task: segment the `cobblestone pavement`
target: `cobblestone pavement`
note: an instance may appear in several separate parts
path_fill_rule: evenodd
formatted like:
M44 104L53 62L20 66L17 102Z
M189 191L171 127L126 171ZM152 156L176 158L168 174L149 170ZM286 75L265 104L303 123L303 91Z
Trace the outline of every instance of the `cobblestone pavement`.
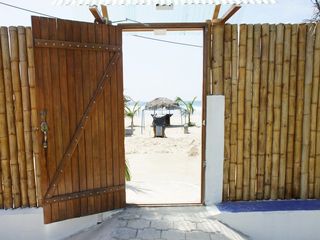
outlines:
M243 240L247 238L217 220L207 212L205 207L159 207L157 208L128 208L121 212L112 216L110 219L106 219L103 223L96 226L86 232L80 233L68 239L77 240L91 239L94 240L102 239L111 240L195 240Z

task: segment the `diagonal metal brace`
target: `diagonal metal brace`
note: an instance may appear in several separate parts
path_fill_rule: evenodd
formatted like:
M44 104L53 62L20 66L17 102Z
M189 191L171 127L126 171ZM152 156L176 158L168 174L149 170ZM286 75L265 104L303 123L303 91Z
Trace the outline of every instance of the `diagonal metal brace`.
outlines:
M44 197L46 199L50 199L53 195L56 188L62 176L63 171L68 161L70 161L73 154L78 144L80 139L83 135L84 130L88 121L89 117L93 110L96 103L103 92L104 88L106 84L106 80L110 78L111 74L112 73L121 54L120 52L114 54L111 60L101 78L89 102L81 119L65 152L50 183L47 191Z

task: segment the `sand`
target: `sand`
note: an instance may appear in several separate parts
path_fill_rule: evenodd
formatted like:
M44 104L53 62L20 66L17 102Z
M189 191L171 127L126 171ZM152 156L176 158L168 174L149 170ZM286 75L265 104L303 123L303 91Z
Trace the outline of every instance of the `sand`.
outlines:
M192 121L196 123L196 126L188 128L190 134L185 134L183 126L181 124L181 117L179 112L176 110L171 118L171 126L165 129L166 138L154 138L153 136L151 112L145 113L145 128L141 130L141 114L134 119L136 125L133 135L125 138L126 159L129 166L132 178L130 182L127 182L127 203L144 204L159 204L182 203L200 203L201 175L201 115L198 110L192 117ZM125 124L129 129L130 119L126 119Z

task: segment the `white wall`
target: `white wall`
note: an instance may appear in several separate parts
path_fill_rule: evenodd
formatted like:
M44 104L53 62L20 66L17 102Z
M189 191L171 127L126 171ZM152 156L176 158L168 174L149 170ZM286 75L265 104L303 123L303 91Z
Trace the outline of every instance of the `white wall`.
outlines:
M239 213L225 212L221 212L213 204L218 203L222 201L223 182L224 140L224 111L225 101L224 96L207 96L207 103L206 136L206 155L205 188L205 201L207 208L211 215L215 217L232 228L237 230L255 240L313 240L320 239L320 211L281 211L259 212L243 212Z
M6 240L27 239L33 240L40 239L53 240L62 239L84 230L95 225L100 221L105 219L120 211L114 211L77 218L70 220L66 220L61 222L49 224L43 224L43 208L25 208L27 209L4 210L0 210L0 239Z
M223 181L223 172L224 150L224 121L225 97L216 95L214 96L207 96L207 103L206 136L206 159L205 182L205 205L211 205L222 201Z
M272 212L244 212L238 213L222 212L214 216L217 218L217 219L231 227L243 233L253 240L316 240L320 239L320 211L274 211Z

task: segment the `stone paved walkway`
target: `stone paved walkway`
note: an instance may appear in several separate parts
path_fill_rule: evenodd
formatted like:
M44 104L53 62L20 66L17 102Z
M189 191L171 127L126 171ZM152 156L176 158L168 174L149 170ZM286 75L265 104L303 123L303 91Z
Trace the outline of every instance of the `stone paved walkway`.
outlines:
M247 238L218 221L207 212L205 207L159 207L157 208L128 208L106 220L102 223L92 228L87 231L74 236L68 239L77 240L103 240L101 239L110 240L180 240L243 240Z

